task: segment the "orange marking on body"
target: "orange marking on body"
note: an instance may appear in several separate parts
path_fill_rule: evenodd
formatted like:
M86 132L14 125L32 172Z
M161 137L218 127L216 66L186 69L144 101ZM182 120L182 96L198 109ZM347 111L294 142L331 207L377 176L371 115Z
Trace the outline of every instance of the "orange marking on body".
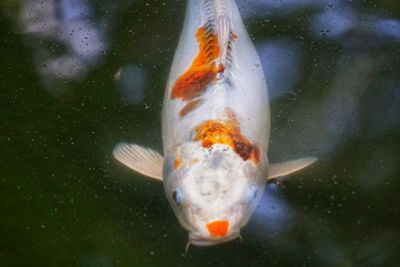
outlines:
M182 164L182 160L180 150L177 150L175 154L174 169L176 170L180 168Z
M227 118L227 121L230 123L238 126L239 124L239 123L236 116L235 112L230 107L226 107L224 110L224 114Z
M220 73L224 72L225 68L226 67L222 64L221 63L218 67L217 72Z
M179 159L175 159L174 164L174 169L176 170L180 168L182 164L182 161Z
M196 158L194 158L189 161L191 164L194 164L198 162L199 160Z
M203 26L197 30L196 36L199 46L199 50L198 54L192 63L189 69L177 79L172 89L171 98L177 98L188 101L200 96L207 88L210 82L214 80L219 72L223 71L223 67L216 66L215 62L218 58L220 53L217 34L211 30L206 30Z
M236 40L238 38L237 34L236 34L233 32L232 31L230 35L233 40Z
M207 224L206 226L209 232L212 237L222 237L226 236L228 232L229 222L225 220L219 220Z
M184 106L179 113L179 116L182 117L183 117L198 107L201 103L202 102L201 99L196 99L191 101Z
M228 121L223 123L215 120L208 120L196 127L197 134L194 139L196 141L201 141L203 147L208 148L217 143L221 144L225 144L229 146L244 160L251 160L255 163L258 164L260 160L260 151L258 146L253 144L244 136L242 134L240 130L239 124L234 113L230 115L228 112Z

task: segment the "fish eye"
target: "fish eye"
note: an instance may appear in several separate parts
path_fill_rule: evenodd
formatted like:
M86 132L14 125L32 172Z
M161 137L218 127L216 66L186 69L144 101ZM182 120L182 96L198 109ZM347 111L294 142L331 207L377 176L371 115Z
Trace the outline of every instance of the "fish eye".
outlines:
M172 197L178 207L179 206L183 203L184 198L183 193L181 188L176 188L172 193Z
M253 185L249 187L246 192L246 202L249 203L253 202L256 199L257 195L257 187L254 185Z

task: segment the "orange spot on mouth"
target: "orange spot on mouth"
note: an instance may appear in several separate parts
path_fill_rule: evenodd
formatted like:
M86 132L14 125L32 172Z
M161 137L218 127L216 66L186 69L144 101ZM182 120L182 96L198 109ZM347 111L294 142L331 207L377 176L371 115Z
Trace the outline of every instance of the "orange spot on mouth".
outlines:
M215 60L218 58L220 53L217 34L212 30L206 30L203 26L197 30L196 36L199 46L199 52L189 69L177 79L172 89L171 99L177 98L188 101L200 96L207 88L208 84L213 81L218 73L223 71L223 66L216 67Z
M229 222L225 220L218 220L207 224L206 226L209 232L212 237L224 237L228 232Z
M228 122L223 123L215 120L208 120L196 127L197 134L194 139L196 141L202 141L202 147L208 148L217 143L221 144L225 144L229 146L244 160L252 160L255 164L259 163L260 159L260 151L258 146L253 144L244 136L242 134L234 113L228 113L229 118Z

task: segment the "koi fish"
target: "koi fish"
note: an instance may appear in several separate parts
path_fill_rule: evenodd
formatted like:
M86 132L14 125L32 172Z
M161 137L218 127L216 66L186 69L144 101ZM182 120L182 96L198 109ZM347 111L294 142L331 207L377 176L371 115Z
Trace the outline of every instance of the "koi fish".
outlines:
M268 180L287 175L313 163L316 159L311 157L275 164L269 164L267 154L270 129L270 116L267 86L259 57L242 21L238 8L234 0L188 0L184 27L173 62L166 87L162 112L162 132L164 157L157 152L135 144L119 143L113 152L115 158L140 174L163 181L166 196L182 226L189 232L189 244L201 246L218 244L240 237L240 231L246 224L260 199Z

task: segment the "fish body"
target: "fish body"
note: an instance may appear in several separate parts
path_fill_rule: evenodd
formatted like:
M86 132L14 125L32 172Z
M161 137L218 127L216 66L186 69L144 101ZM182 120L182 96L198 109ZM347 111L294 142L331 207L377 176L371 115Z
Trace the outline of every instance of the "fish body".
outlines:
M174 59L166 88L162 115L164 151L168 151L171 146L188 140L192 129L201 124L205 119L221 121L227 108L234 112L241 124L246 136L254 141L267 150L269 137L270 126L268 93L264 74L259 57L245 29L236 4L234 0L189 0L184 27ZM204 69L192 67L193 63L200 54L210 55L203 61L206 61ZM182 116L182 110L191 103L197 103L195 108ZM190 90L189 86L196 87L195 78L203 76L203 80L197 79L197 87L203 87L196 90ZM176 92L178 86L186 88L181 92ZM224 43L222 35L227 35L228 41ZM222 59L222 50L226 51L226 58ZM208 72L211 77L207 79L207 74L195 72ZM189 78L189 81L178 81L183 78ZM215 7L217 4L221 6L219 10Z
M232 239L238 237L240 228L246 223L257 200L264 188L268 169L267 151L270 126L268 93L264 74L259 57L245 29L235 2L231 0L190 0L188 4L185 24L172 66L165 94L162 116L165 161L164 166L164 185L170 202L182 224L190 233L190 242L199 245L205 245ZM221 233L213 235L208 228L214 222L224 222L227 227ZM171 195L177 187L186 201L178 206ZM250 200L246 200L246 194L253 194Z
M315 159L309 158L286 162L276 165L269 165L267 154L270 129L270 116L267 86L260 59L243 23L238 9L234 0L188 0L185 23L171 69L165 92L162 115L162 128L164 157L153 151L136 145L119 144L114 151L114 156L124 164L143 174L163 181L166 196L182 226L189 231L189 243L196 245L213 245L231 240L240 236L240 230L248 221L264 190L267 179L288 174L311 164Z

